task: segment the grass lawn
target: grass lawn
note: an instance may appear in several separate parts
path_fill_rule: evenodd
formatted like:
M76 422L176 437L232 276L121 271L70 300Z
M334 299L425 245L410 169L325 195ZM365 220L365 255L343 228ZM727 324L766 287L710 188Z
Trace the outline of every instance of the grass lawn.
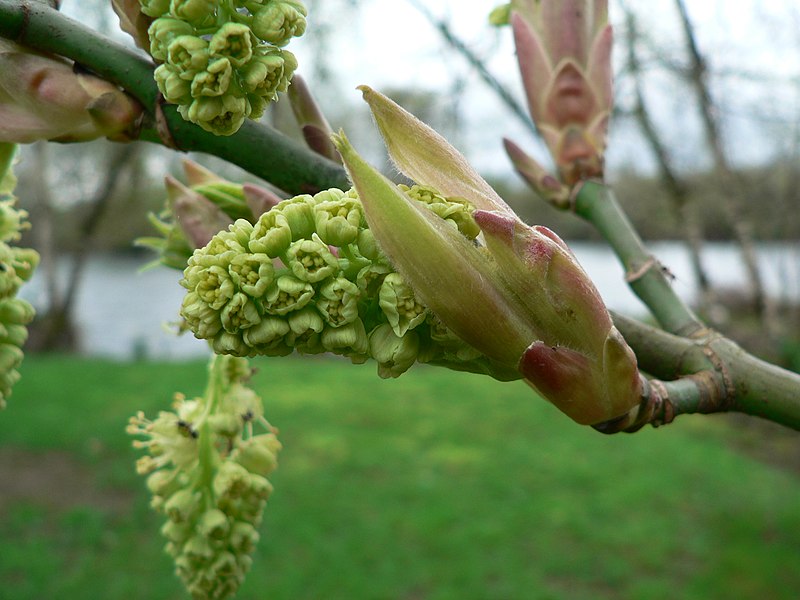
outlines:
M393 381L380 381L371 365L355 367L337 360L261 359L254 385L265 399L267 418L280 429L284 446L253 567L238 599L459 599L795 599L800 597L800 476L736 451L726 419L683 417L667 428L609 437L575 425L520 384L503 384L481 377L421 367ZM21 379L0 419L0 597L4 600L95 599L160 600L185 598L158 533L161 517L150 511L143 481L133 471L136 454L123 430L128 417L139 408L151 415L170 404L174 390L196 395L204 388L204 363L118 363L68 357L26 357Z

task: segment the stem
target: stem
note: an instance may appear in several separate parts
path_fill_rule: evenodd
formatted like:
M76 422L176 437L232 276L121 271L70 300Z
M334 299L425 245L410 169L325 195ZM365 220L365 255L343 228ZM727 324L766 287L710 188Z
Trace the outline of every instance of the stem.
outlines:
M614 324L634 351L636 355L639 368L648 374L664 380L671 380L678 377L714 367L700 344L695 340L674 335L619 314L612 313Z
M614 315L614 323L634 350L642 370L659 378L673 381L650 380L645 387L645 398L634 418L638 428L647 422L654 424L667 423L680 414L734 411L767 419L800 431L800 374L783 369L752 356L732 341L709 329L702 338L688 339L667 333L620 315ZM625 430L630 426L630 421L603 425L598 429L608 433Z
M730 410L764 418L800 431L800 375L764 361L751 355L729 339L720 336L711 342L710 347L720 359L725 367L728 384L733 391L730 403Z
M198 480L199 486L210 499L212 482L217 461L217 458L213 443L214 436L208 418L215 413L220 399L223 393L223 386L221 372L228 357L212 354L208 368L208 382L204 395L205 409L200 419L201 423L198 436L199 450L199 469Z
M39 51L64 56L87 68L99 76L120 86L140 102L148 113L149 121L139 134L141 139L167 145L154 129L160 94L153 78L154 64L134 51L112 40L44 5L30 0L0 0L0 36ZM216 136L182 119L174 105L165 105L162 109L171 142L181 151L198 151L218 156L266 180L290 194L309 193L332 187L349 188L346 172L341 166L312 152L305 147L268 126L248 121L239 132L231 136Z
M619 205L611 189L603 184L593 181L586 181L579 188L575 197L575 212L593 224L610 244L621 261L626 271L626 279L634 292L648 307L664 329L672 333L688 336L704 332L705 326L675 292L670 283L661 264L647 251L641 239Z

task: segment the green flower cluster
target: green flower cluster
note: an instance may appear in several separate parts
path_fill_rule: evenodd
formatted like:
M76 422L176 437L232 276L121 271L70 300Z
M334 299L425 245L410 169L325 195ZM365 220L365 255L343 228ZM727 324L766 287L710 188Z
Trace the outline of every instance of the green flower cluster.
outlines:
M230 135L238 131L246 118L259 119L266 106L279 92L286 91L297 64L294 54L282 48L293 38L305 32L307 11L301 0L140 0L142 13L155 18L148 31L152 58L161 63L154 73L159 90L167 101L179 105L178 111L186 119L217 135Z
M481 365L485 358L450 332L417 298L402 276L392 268L367 226L361 203L354 190L330 189L313 195L301 195L283 201L261 216L255 224L241 219L213 237L209 244L193 253L181 283L187 290L180 313L195 337L209 341L216 353L240 356L283 356L295 351L308 354L329 352L349 357L356 364L375 358L380 377L397 377L418 361L487 373ZM445 198L427 187L401 187L407 194L472 239L479 233L470 205L461 199Z
M12 144L0 144L0 160L5 170L0 169L0 409L5 407L7 398L11 393L14 384L19 380L20 376L17 370L23 359L22 347L29 336L26 325L32 321L35 314L33 307L26 301L16 297L21 285L30 279L39 261L39 254L32 249L18 247L10 244L20 239L22 230L28 228L27 212L16 208L16 199L13 193L17 181L11 169L15 148Z
M235 594L252 562L250 555L259 539L257 528L272 487L266 478L277 466L277 454L281 447L274 430L264 418L260 396L244 385L251 371L243 358L215 356L211 362L208 388L204 396L188 400L178 393L173 411L163 411L151 422L141 412L130 419L126 432L146 439L134 441L134 446L149 452L137 461L137 472L147 476L147 486L152 495L151 505L168 518L161 531L167 539L166 550L174 559L177 573L194 599L223 599Z

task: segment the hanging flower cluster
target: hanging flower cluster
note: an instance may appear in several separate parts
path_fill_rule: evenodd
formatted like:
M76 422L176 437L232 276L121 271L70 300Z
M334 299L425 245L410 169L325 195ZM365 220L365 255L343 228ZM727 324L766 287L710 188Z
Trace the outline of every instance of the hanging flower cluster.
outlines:
M501 379L510 374L493 370L494 364L450 332L417 298L412 289L380 250L365 220L362 204L354 190L330 189L313 195L300 195L281 202L261 216L255 224L240 218L191 255L181 283L188 290L180 313L196 337L209 340L215 352L240 356L283 356L295 351L307 354L329 352L349 357L356 364L375 358L381 377L397 377L418 361L491 374ZM429 187L400 185L399 189L421 206L428 208L447 227L472 240L481 232L471 215L473 209L464 199L442 196Z
M279 92L286 91L297 63L293 54L283 48L293 37L302 35L306 27L306 9L301 0L140 0L142 13L155 18L149 29L150 55L161 64L154 73L159 90L167 101L179 105L178 110L184 118L217 135L230 135L238 131L246 118L259 119L266 106Z
M161 531L167 540L166 550L173 557L178 575L194 599L220 599L235 594L252 562L250 555L259 539L257 528L272 487L266 477L277 467L277 454L281 447L275 435L276 430L264 419L262 401L245 383L251 372L245 359L226 356L215 356L210 363L208 388L203 396L189 400L178 393L172 411L162 411L155 420L148 420L141 412L130 419L127 433L144 438L134 442L134 446L149 452L137 461L137 472L147 476L147 486L152 494L151 506L168 517Z
M0 144L0 405L0 409L5 407L6 399L11 393L13 385L18 381L20 376L17 370L24 356L21 349L28 337L26 325L32 321L35 313L33 308L26 300L15 297L22 284L30 279L39 261L39 254L33 249L16 247L10 244L20 239L22 230L28 228L27 212L16 208L16 199L12 193L17 182L11 167L16 148L13 144Z

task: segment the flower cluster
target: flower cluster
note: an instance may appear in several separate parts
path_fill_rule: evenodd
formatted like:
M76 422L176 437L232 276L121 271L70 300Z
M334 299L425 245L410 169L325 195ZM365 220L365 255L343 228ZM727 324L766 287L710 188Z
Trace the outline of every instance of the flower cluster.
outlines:
M420 302L402 275L394 269L377 244L365 220L362 204L354 190L330 189L313 195L300 195L281 202L262 215L254 225L241 218L191 255L181 283L187 290L180 313L196 337L208 340L217 354L285 356L295 350L308 354L329 352L349 357L356 364L375 358L381 377L397 377L418 361L490 373L484 357L455 336ZM400 191L438 217L439 222L468 239L474 239L480 231L472 216L472 207L461 198L447 198L424 186L400 186Z
M5 401L20 376L17 370L23 358L22 347L28 336L26 325L31 322L35 314L32 306L24 300L15 296L23 283L29 280L39 261L39 255L35 250L13 246L11 242L19 240L21 236L20 232L29 226L26 220L27 213L15 207L16 199L12 192L16 184L16 180L10 167L15 151L15 146L11 144L0 144L0 161L5 169L0 168L0 409L5 408Z
M256 0L245 2L237 0L140 0L142 13L155 18L148 31L151 56L161 64L154 73L159 90L167 101L179 105L178 111L186 119L217 135L231 135L240 128L245 118L259 119L266 106L279 92L286 91L297 63L293 54L283 48L291 38L303 34L306 27L306 8L300 0Z
M247 361L241 358L215 356L211 362L208 388L204 396L189 400L178 393L172 411L162 411L155 420L148 420L141 412L130 419L127 433L145 438L134 442L135 447L147 450L148 454L137 460L137 472L147 476L147 486L152 495L151 506L168 517L161 531L167 540L166 550L174 559L176 572L194 599L223 599L236 592L252 562L250 555L259 539L257 528L272 487L266 478L277 466L277 454L281 447L274 430L263 416L262 400L244 384L250 373Z

